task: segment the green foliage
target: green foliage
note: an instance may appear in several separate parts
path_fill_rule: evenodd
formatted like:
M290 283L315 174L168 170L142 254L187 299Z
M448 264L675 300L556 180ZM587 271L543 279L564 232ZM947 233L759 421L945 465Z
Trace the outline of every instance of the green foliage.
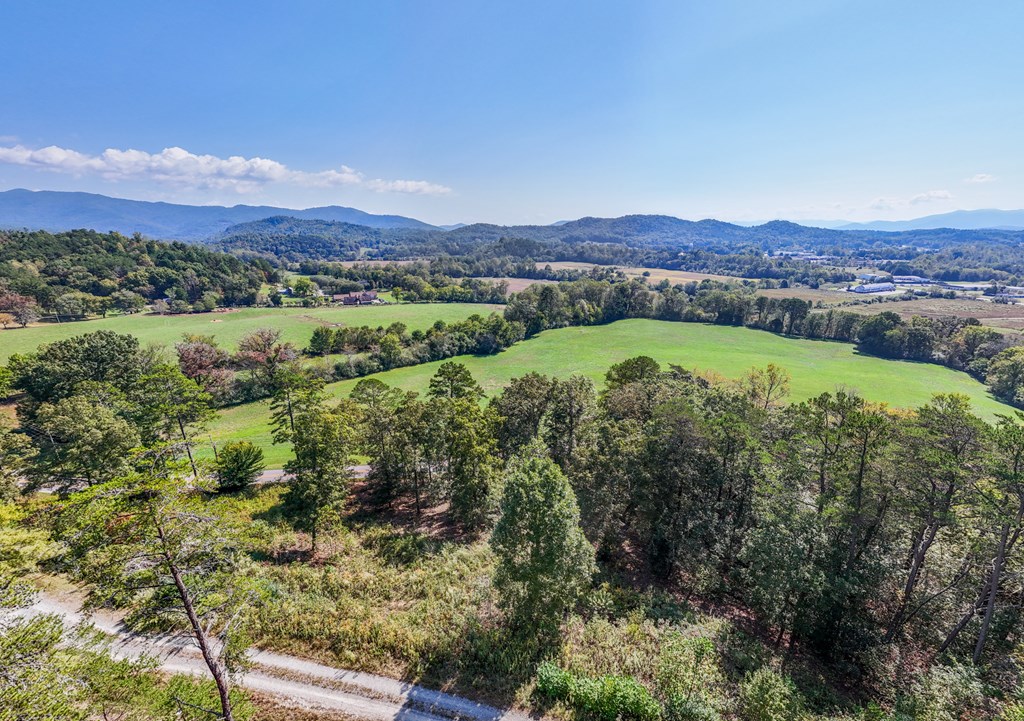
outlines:
M684 708L691 702L693 707L711 707L725 680L718 666L718 654L713 642L705 637L686 637L675 633L662 642L656 674L657 686L662 697L670 700L669 704Z
M242 490L250 486L259 476L265 468L263 452L258 446L245 441L226 443L219 451L216 463L216 471L219 490L229 492Z
M439 367L429 383L428 395L435 398L460 399L477 399L483 396L483 391L474 379L464 364L453 362L444 362Z
M311 403L302 407L295 417L292 438L294 458L286 466L286 471L293 476L283 501L286 511L292 518L297 528L311 533L312 553L317 553L318 538L321 531L337 523L349 491L355 425L354 414L348 405L330 408L320 403Z
M489 541L499 561L493 579L503 607L517 626L538 633L556 628L564 613L571 608L588 585L595 569L593 550L579 526L579 513L574 494L565 477L550 460L530 454L516 465L507 480L501 504L501 516Z
M764 667L746 675L740 684L739 693L740 714L743 721L793 721L800 717L802 705L799 693L790 679L767 667Z
M589 717L606 721L615 721L619 719L629 719L635 721L657 721L661 716L661 708L648 689L631 677L615 676L605 676L594 678L576 675L561 669L548 661L537 668L537 691L550 698L565 701L573 708Z
M88 485L106 482L127 470L131 450L140 444L140 437L135 428L112 410L84 396L73 396L39 406L35 422L46 438L43 468L36 470L40 481L56 482L66 489L81 483Z
M983 706L988 695L977 668L955 663L951 665L936 665L920 673L914 680L909 692L897 699L896 714L916 721L958 721L962 718L972 718L972 713Z
M698 698L676 696L669 699L665 704L663 710L663 718L667 721L720 721L721 717L718 711L706 702Z
M188 302L195 302L211 291L223 296L229 305L250 305L271 269L266 263L247 262L229 254L213 252L197 244L169 243L147 240L138 235L129 238L117 233L99 233L87 229L54 234L44 231L4 231L0 236L0 279L10 291L31 297L42 306L56 309L60 298L66 299L62 313L72 315L97 310L86 306L94 302L113 301L116 306L129 312L137 310L139 299L179 298Z

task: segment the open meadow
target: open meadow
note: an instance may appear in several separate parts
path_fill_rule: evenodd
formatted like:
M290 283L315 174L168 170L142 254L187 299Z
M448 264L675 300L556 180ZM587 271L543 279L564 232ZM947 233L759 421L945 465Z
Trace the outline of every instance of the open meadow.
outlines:
M762 331L737 327L633 319L606 325L549 330L493 356L465 356L455 359L465 364L489 396L495 394L511 379L531 371L562 377L577 373L591 377L599 387L609 366L632 356L646 354L666 365L670 363L735 379L753 367L774 363L792 374L791 399L802 400L840 387L856 391L868 399L900 407L913 407L926 403L935 392L968 394L977 413L989 419L1010 409L990 396L985 386L967 374L934 364L889 360L858 353L852 344L784 337ZM271 445L267 401L226 408L210 428L215 441L248 440L263 446L269 466L280 467L289 456L286 447ZM440 361L376 374L381 381L406 390L424 392ZM348 393L358 380L350 380L328 385L330 392L339 397Z
M106 330L134 335L143 344L173 345L187 333L213 335L222 347L232 349L244 335L258 328L274 328L282 331L282 339L293 343L300 348L306 345L315 327L326 324L354 326L370 325L374 327L399 322L406 323L410 330L427 328L439 319L448 322L462 320L474 314L486 315L503 307L497 305L464 303L432 304L425 303L313 308L249 308L210 313L175 315L140 314L120 315L75 322L38 324L25 328L13 328L0 331L0 361L6 361L12 354L31 352L41 344L100 330Z

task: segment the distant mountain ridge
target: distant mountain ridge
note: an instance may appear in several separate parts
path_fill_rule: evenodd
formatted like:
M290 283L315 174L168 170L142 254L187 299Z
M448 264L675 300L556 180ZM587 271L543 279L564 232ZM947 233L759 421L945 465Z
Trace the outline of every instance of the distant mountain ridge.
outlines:
M838 224L832 227L843 230L866 230L899 231L950 228L970 230L987 229L1024 230L1024 210L977 209L979 210L960 210L903 221L874 221L862 223L850 223Z
M137 232L155 239L197 242L206 240L237 224L282 215L303 219L313 219L344 222L374 228L414 228L432 230L434 226L415 219L394 215L374 215L357 209L339 206L330 206L298 210L266 206L237 205L232 207L187 205L122 199L89 193L15 189L0 193L0 228L23 228L56 231L84 228L105 232L114 230L127 235Z
M473 252L485 245L514 247L516 256L563 246L626 247L669 255L691 249L736 249L754 247L766 251L817 249L826 254L842 248L870 246L879 243L889 247L938 247L981 240L1017 244L1024 242L1024 231L989 229L975 230L935 229L892 232L861 230L839 230L804 226L785 221L773 221L756 226L742 226L715 220L689 221L668 216L636 215L615 218L584 218L555 225L502 226L480 223L448 230L407 228L376 228L330 221L298 219L284 216L253 221L228 228L211 243L220 249L272 254L290 260L337 260L366 257L365 250L387 257L424 257L443 254L455 255Z

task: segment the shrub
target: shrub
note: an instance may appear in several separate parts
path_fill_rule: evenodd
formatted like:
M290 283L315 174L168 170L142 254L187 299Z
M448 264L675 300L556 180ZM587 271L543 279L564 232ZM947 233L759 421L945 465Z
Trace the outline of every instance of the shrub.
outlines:
M801 704L797 690L790 679L766 667L748 674L741 683L739 692L741 717L745 721L791 721L799 717Z
M663 646L660 653L657 670L657 680L658 688L664 698L689 700L695 698L706 702L712 699L713 689L723 683L723 678L717 666L717 651L711 640L705 637L684 637L680 634L673 634Z
M954 664L950 665L937 665L920 675L914 682L910 693L898 699L896 705L897 713L919 721L958 721L964 714L983 704L986 696L984 687L975 668L969 665Z
M229 492L241 490L251 485L265 468L263 450L248 441L226 443L219 453L216 468L219 490L225 492Z
M543 662L537 667L537 690L542 694L554 699L567 700L571 692L573 681L573 675L550 662Z
M563 670L546 661L537 668L537 690L546 696L564 701L579 712L604 721L615 721L619 719L631 719L635 721L657 721L661 714L660 706L648 689L635 679L630 677L608 675L595 678L579 676Z
M998 716L999 721L1024 721L1024 704L1017 703L1007 704L1002 711L999 717Z
M700 698L687 698L676 696L667 701L664 708L664 717L666 721L719 721L721 717L716 709Z

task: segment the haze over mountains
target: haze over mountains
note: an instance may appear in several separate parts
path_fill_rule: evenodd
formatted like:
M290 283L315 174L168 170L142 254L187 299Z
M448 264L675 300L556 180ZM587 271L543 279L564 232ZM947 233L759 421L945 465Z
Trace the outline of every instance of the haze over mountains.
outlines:
M985 230L985 237L1000 237L999 231L1024 230L1024 210L982 210L958 211L911 220L856 223L833 221L802 225L785 221L774 221L750 227L713 220L689 221L662 215L631 215L618 218L584 218L540 226L502 226L483 223L436 226L405 216L371 214L354 208L330 206L298 210L267 206L199 206L121 199L91 193L15 190L0 192L0 227L57 230L84 228L128 234L136 232L157 239L215 243L227 247L245 246L258 237L262 244L281 248L329 238L349 247L374 244L383 236L413 241L429 239L457 245L469 241L492 241L509 236L537 241L635 243L649 247L683 245L704 242L769 242L776 239L814 243L839 241L843 232L882 231L905 234L908 242L940 235L960 235L959 230ZM954 230L916 233L936 229Z

